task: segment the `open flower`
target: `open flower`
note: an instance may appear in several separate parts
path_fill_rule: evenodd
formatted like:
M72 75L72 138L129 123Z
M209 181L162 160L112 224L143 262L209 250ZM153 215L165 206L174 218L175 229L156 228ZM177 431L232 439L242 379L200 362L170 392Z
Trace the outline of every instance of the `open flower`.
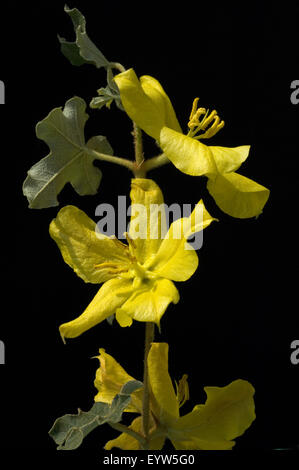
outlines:
M179 293L172 281L184 281L190 278L198 267L198 258L196 252L187 242L188 236L205 228L214 220L205 209L202 200L198 203L190 216L174 221L165 236L164 231L166 216L162 192L155 182L150 179L132 179L131 193L132 207L141 213L132 212L130 228L127 238L128 244L124 244L114 237L109 237L97 232L95 223L84 212L73 206L67 206L61 209L50 225L50 235L57 242L65 262L86 282L103 284L94 298L83 313L76 319L60 326L61 337L74 338L115 313L120 326L130 326L133 320L156 323L159 327L161 318L170 303L179 302ZM195 217L199 209L203 217Z
M253 398L254 389L249 382L239 379L223 387L204 387L207 397L205 404L196 405L192 411L181 417L179 409L189 397L188 391L187 376L183 376L175 392L168 370L168 343L152 343L148 356L148 368L150 387L150 434L149 449L154 450L161 450L166 438L170 439L176 449L205 450L229 450L235 445L234 439L243 434L255 419L254 402ZM95 400L110 403L126 382L132 379L114 358L101 349L99 358L100 366L96 374L95 385L98 390ZM107 442L105 449L109 450L115 446L126 450L140 450L140 444L135 438L123 432L118 438ZM133 392L130 406L126 411L141 414L143 389ZM142 419L140 415L133 420L129 428L138 433L142 434Z
M187 135L183 134L170 101L160 83L151 76L143 76L139 79L132 68L114 77L118 86L123 106L127 114L142 129L157 141L167 158L182 172L194 176L208 176L207 188L217 204L224 212L234 217L247 218L259 215L268 199L269 195L269 190L263 186L235 172L246 159L250 149L249 145L232 148L205 145L201 141L215 135L224 125L214 109L210 114L205 108L198 108L198 97L194 100L188 124L189 131Z

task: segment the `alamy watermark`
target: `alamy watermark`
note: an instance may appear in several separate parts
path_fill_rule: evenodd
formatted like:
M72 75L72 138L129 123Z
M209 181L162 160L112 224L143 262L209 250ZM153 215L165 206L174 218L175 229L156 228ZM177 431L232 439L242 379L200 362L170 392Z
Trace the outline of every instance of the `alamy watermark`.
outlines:
M291 83L290 88L294 90L291 94L290 96L290 100L292 104L296 105L299 104L299 80L293 80Z
M295 365L299 364L299 340L293 340L290 346L291 350L292 348L293 350L290 356L290 360L293 365Z
M4 82L0 80L0 104L5 104L5 89Z
M5 347L4 342L0 340L0 365L3 364L5 364Z
M183 204L182 207L178 204L174 203L169 206L166 204L152 204L148 207L142 204L133 203L127 209L126 196L118 196L118 207L116 212L112 205L108 203L103 203L97 206L95 212L96 217L101 217L96 226L97 235L101 238L101 234L108 236L112 236L116 235L118 239L126 239L126 232L130 232L130 237L134 239L138 238L145 239L165 239L170 238L175 240L184 238L189 240L185 245L185 250L197 250L201 248L203 243L203 205L196 205L193 211L191 204ZM170 231L171 222L176 222L172 226Z

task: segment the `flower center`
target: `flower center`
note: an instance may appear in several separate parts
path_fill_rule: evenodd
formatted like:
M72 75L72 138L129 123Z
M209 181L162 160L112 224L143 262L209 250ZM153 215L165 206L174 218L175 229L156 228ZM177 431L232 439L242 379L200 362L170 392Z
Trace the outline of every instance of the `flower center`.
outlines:
M158 278L155 274L150 271L144 266L139 263L135 255L136 246L133 239L129 235L128 233L125 233L126 238L128 244L126 245L119 241L116 237L111 239L117 244L121 245L124 250L124 253L128 261L124 263L112 261L113 262L103 262L93 266L104 271L108 274L123 278L134 279L134 283L138 286L147 281L152 280Z
M189 131L187 135L197 140L207 138L213 137L224 126L224 121L220 119L218 115L216 109L209 113L209 111L202 107L198 108L198 104L199 98L195 98L193 102L192 108L189 119L188 125Z

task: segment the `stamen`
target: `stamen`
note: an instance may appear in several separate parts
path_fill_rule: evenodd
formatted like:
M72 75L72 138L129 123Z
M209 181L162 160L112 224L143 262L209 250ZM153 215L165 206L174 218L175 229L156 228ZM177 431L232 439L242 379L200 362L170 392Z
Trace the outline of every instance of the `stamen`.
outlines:
M102 262L104 263L95 264L94 267L101 268L117 268L117 265L115 263L107 262Z
M95 268L106 269L108 274L117 274L125 272L129 271L128 270L128 268L121 268L116 264L114 263L105 262L98 264L94 265Z
M112 237L111 235L111 240L117 244L115 245L120 245L121 247L126 249L128 248L126 244L122 243L114 234Z
M197 104L199 100L198 96L197 98L195 98L192 105L192 109L189 117L189 123L192 120L197 108Z
M199 137L202 138L210 138L217 134L219 130L223 128L225 123L223 122L225 121L220 121L220 119L218 115L215 118L213 125L203 134Z
M185 373L181 379L180 380L178 385L176 382L176 387L177 391L176 396L177 394L177 400L180 408L188 399L189 401L189 390L188 383L187 378L188 380L188 375L186 374Z
M201 123L201 129L206 129L209 124L217 117L217 113L214 109L210 114L210 115L204 118Z
M202 138L209 138L215 135L224 125L224 121L221 121L215 109L209 115L209 111L201 107L197 109L199 98L196 98L193 102L188 124L189 129L190 129L187 135L198 140ZM204 115L201 120L199 118Z
M125 235L129 246L132 246L133 249L136 249L136 245L133 240L128 233L129 232L125 232Z

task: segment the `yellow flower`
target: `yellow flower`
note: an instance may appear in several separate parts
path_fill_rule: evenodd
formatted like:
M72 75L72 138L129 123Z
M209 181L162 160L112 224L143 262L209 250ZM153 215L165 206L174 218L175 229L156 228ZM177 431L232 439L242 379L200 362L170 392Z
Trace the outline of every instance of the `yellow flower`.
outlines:
M268 199L269 195L269 190L263 186L235 172L246 159L250 149L249 145L232 148L205 145L199 140L213 137L224 125L214 109L210 114L205 108L197 108L198 98L194 100L188 124L189 131L187 135L183 134L170 101L159 82L151 76L142 76L139 81L133 69L129 69L114 78L118 86L123 106L127 114L142 129L157 141L167 158L182 172L194 176L208 176L207 188L217 204L224 212L234 217L247 218L259 215Z
M204 387L207 397L205 404L196 405L191 412L181 417L179 410L189 396L186 376L181 380L175 392L168 370L168 343L152 343L148 358L148 365L150 388L150 405L151 409L150 422L150 450L161 450L166 438L170 439L176 449L205 450L229 450L235 445L234 439L243 434L255 419L254 402L253 398L254 389L249 382L239 379L223 387ZM97 371L94 384L98 390L95 400L111 404L113 398L127 381L132 379L118 363L114 358L101 349L99 358L100 362L100 367ZM126 450L140 450L140 444L135 438L123 432L118 438L107 442L105 449L109 450L116 447ZM141 414L141 408L143 391L142 389L133 393L130 408L125 411ZM142 435L142 420L140 416L135 418L129 428Z
M132 207L143 208L142 214L132 213L129 233L127 235L128 244L124 244L114 237L109 237L96 232L96 224L84 212L73 206L67 206L60 210L57 216L50 224L50 235L57 242L65 262L86 282L103 284L94 298L83 313L76 319L60 326L61 338L74 338L116 313L116 318L121 326L130 326L133 320L156 323L159 327L161 318L170 303L179 302L179 293L172 281L185 281L193 275L198 265L198 258L195 251L186 241L190 234L204 229L214 220L205 209L202 200L197 204L191 215L187 218L178 219L172 223L164 238L162 229L165 225L166 216L162 192L155 182L150 179L132 179L131 194ZM196 217L197 209L202 210L202 218ZM161 210L153 211L152 207L160 207ZM140 226L138 232L136 225Z

